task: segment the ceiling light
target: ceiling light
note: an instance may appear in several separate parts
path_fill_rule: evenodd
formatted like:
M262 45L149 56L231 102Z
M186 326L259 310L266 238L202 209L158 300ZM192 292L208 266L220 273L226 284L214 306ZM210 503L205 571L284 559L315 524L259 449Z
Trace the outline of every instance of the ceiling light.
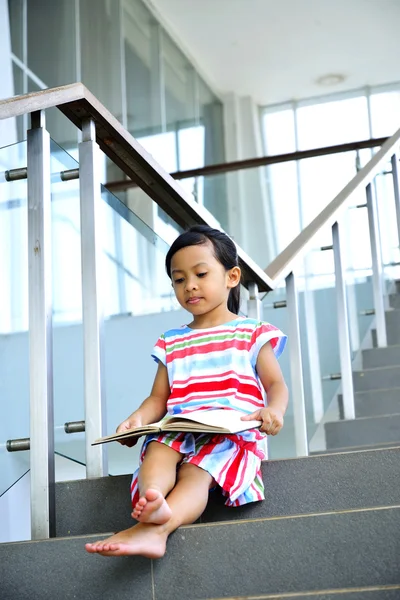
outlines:
M343 82L346 78L343 74L328 74L318 78L316 81L317 84L323 86L333 86Z

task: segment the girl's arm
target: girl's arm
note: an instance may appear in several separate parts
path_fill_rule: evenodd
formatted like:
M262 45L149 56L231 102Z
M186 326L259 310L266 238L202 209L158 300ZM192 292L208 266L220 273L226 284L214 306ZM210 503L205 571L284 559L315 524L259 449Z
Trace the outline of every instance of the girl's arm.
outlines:
M150 395L143 401L139 408L135 411L124 421L117 428L117 433L133 428L149 424L160 420L167 412L166 406L170 393L170 388L168 378L167 368L161 363L159 363ZM132 446L137 442L137 438L128 438L119 441L124 445Z
M267 407L258 410L249 415L242 417L242 420L249 420L253 419L262 420L261 431L271 435L276 435L283 426L283 418L287 408L288 400L288 390L282 374L281 370L270 343L266 343L261 349L257 358L256 369L267 395Z

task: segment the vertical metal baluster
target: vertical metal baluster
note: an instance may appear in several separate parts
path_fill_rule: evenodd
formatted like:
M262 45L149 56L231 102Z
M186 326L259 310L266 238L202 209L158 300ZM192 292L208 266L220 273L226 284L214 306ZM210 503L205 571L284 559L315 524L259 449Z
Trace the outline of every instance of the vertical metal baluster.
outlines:
M291 376L291 384L293 400L294 416L294 425L296 452L296 456L308 456L308 448L305 403L302 363L300 335L299 316L297 294L294 275L291 272L286 278L286 282L287 304L289 320L288 332Z
M258 296L258 287L256 283L250 283L248 286L249 294L249 298L247 304L247 313L248 317L258 320L262 320L262 304Z
M344 419L355 419L353 379L348 315L345 280L339 223L337 221L332 227L332 237L334 257L335 272L336 282L335 280L338 329L341 375L344 415Z
M310 368L309 367L314 420L315 424L321 422L324 412L322 385L322 381L318 342L316 313L314 292L310 283L310 279L312 276L312 267L310 259L310 254L308 253L304 260L305 285L304 290L305 320L307 332L307 350Z
M397 226L398 236L398 245L400 250L400 185L398 169L398 158L396 152L391 158L392 173L394 192L395 205Z
M249 318L252 318L258 321L262 321L262 303L258 296L258 288L257 284L252 282L248 285L249 297L247 304L247 314ZM263 447L265 458L268 458L268 439L266 436L263 442Z
M29 281L29 329L30 425L31 503L31 524L32 540L44 539L55 536L55 499L53 389L52 332L51 238L50 146L50 135L45 129L45 118L43 110L31 114L31 127L27 135L28 203L28 259Z
M103 477L107 472L106 450L104 445L90 446L94 439L105 435L106 420L105 391L103 382L104 372L104 364L102 343L103 331L103 321L99 285L101 274L99 262L99 235L97 215L100 207L101 195L100 172L100 154L96 139L96 130L94 120L88 119L82 123L82 141L79 146L81 237L83 333L84 341L84 384L86 439L86 470L87 478Z
M382 266L381 249L379 243L380 239L378 225L378 218L376 204L376 198L374 193L372 184L368 184L366 191L368 216L370 237L372 264L372 273L373 291L375 314L377 338L377 343L378 347L387 347L387 339L385 315L384 292Z

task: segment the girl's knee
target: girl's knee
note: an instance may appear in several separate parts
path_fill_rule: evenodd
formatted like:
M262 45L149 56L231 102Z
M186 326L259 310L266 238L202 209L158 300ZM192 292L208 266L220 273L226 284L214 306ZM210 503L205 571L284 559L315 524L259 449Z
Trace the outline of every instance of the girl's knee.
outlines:
M191 463L184 463L179 467L177 477L178 481L184 478L192 478L197 480L200 482L208 483L209 487L213 487L215 485L215 481L213 477L206 471L200 467Z
M174 449L164 444L157 441L152 441L147 445L145 454L144 459L149 459L149 457L152 459L162 459L164 458L176 463L177 465L182 459L182 454L178 452Z

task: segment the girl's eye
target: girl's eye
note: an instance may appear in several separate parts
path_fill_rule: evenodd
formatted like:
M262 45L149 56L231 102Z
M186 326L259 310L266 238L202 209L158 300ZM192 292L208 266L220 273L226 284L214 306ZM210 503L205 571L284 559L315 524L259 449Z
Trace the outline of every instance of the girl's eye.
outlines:
M185 280L182 278L177 278L179 279L175 279L174 282L175 284L179 284L183 282Z
M207 275L207 273L198 273L197 276L201 278L202 277L203 277Z

